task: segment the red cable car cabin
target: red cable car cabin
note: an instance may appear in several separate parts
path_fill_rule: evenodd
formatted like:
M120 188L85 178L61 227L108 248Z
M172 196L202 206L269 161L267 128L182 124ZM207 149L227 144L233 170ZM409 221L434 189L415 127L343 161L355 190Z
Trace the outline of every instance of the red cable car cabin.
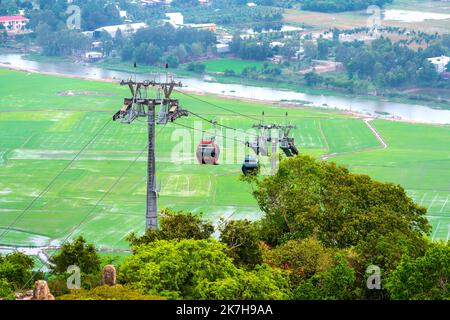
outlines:
M205 165L218 165L218 163L220 151L219 145L217 144L215 140L209 139L202 139L200 143L197 145L196 156L199 163Z

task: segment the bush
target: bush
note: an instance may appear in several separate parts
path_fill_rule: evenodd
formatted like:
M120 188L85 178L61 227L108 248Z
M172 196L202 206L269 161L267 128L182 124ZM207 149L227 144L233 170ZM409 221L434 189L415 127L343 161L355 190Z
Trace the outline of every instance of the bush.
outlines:
M3 256L0 253L0 298L2 293L8 296L10 290L16 290L33 283L34 276L32 270L34 263L32 258L22 253L18 252L14 252Z
M144 294L159 295L172 299L201 299L223 297L230 299L242 298L249 299L255 299L267 297L276 298L283 298L288 296L287 281L279 271L274 271L270 268L264 267L253 272L248 272L238 268L234 265L232 259L226 255L226 246L212 239L204 240L189 240L173 241L159 240L147 245L138 246L133 248L134 254L126 259L120 267L118 274L120 283L128 283L133 288ZM257 281L252 286L251 281Z
M70 265L75 265L79 267L82 273L87 274L96 273L100 271L100 266L101 260L97 253L94 245L87 244L85 239L81 236L72 242L63 244L59 252L48 260L52 264L51 268L53 273L65 273Z
M175 212L169 209L165 209L160 212L159 226L159 230L154 230L148 229L143 236L137 237L136 233L132 233L126 238L133 245L149 244L157 240L170 240L193 239L199 240L204 239L208 239L214 231L214 227L209 223L201 221L200 216L194 215L191 213L181 211Z
M120 285L110 286L106 286L97 287L91 290L79 289L81 290L73 290L68 294L59 297L58 300L164 300L164 298L159 296L144 295L136 291L129 288L129 287Z
M220 241L228 246L228 254L233 258L236 265L251 268L255 267L257 265L262 263L262 256L259 244L258 232L255 224L247 220L230 220L222 224L221 231Z
M206 65L201 63L191 63L187 66L187 70L193 72L200 73L204 73L206 70Z

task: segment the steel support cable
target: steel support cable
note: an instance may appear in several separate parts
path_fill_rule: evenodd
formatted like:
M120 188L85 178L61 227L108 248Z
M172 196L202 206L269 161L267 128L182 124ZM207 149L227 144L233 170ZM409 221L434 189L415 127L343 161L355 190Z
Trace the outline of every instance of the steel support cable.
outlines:
M220 106L211 102L207 101L197 97L181 91L179 90L173 90L179 93L201 102L205 103L212 106L229 112L240 115L240 116L260 122L262 121L262 119L247 115L241 113L225 107Z
M194 116L199 118L211 124L215 125L228 129L236 131L239 131L245 134L250 136L259 137L257 134L249 133L246 132L240 129L238 129L225 125L221 124L217 122L206 118L200 115L188 110L188 112Z
M69 233L63 240L61 245L64 245L67 241L75 232L78 229L84 224L94 211L99 205L110 193L113 190L128 171L138 160L144 153L148 148L148 143L141 151L138 155L125 169L119 177L110 187L100 198L89 212ZM46 263L42 263L40 267L25 284L22 288L23 291L27 286L33 279L42 269ZM155 137L165 128L165 124L155 135ZM54 256L54 254L49 257L50 258Z
M109 119L84 146L80 150L75 156L74 158L69 161L69 162L50 182L30 203L16 218L9 226L7 226L0 236L0 240L6 235L8 234L11 229L11 227L21 220L21 219L28 210L32 208L32 207L36 202L38 200L46 193L60 176L69 169L72 164L76 161L81 154L99 135L107 126L107 125L113 120Z
M204 133L208 133L207 131L199 129L186 125L176 122L173 123L176 125L181 126L185 128L197 131ZM245 144L246 144L246 142L242 140L234 138L229 138L225 136L221 135L216 135L219 137L221 137L228 140L231 140Z

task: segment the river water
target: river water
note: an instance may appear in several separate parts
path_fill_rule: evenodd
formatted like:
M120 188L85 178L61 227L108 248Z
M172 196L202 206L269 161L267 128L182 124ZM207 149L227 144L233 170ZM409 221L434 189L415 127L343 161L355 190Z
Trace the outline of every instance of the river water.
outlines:
M307 101L312 106L351 111L372 116L400 119L407 121L414 121L427 123L444 124L450 124L450 111L434 109L426 105L416 105L390 102L378 100L368 100L360 98L307 94L290 90L276 89L235 84L223 84L203 79L180 77L185 89L190 91L269 101ZM24 59L20 54L1 54L0 63L11 65L11 67L43 72L47 72L93 79L111 79L115 80L126 79L130 77L129 73L103 69L91 65L67 62L37 62ZM142 74L137 75L137 79L147 79L156 76Z

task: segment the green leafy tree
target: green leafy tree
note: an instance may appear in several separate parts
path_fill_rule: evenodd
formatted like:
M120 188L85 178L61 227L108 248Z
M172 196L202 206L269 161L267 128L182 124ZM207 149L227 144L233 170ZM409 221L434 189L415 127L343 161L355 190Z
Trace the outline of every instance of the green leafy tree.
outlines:
M235 71L230 69L226 69L224 72L224 75L228 77L232 77L237 75L236 74Z
M176 55L179 61L183 63L184 62L185 62L188 56L185 45L181 44L179 45L178 45L175 51L176 53Z
M22 289L25 285L28 289L28 285L33 285L34 276L32 270L34 263L32 258L22 253L14 252L4 256L0 255L0 297L4 297L8 297L12 290ZM6 294L6 296L1 295Z
M424 255L415 259L405 255L401 262L395 270L387 280L386 286L392 298L404 300L407 299L431 300L450 299L450 242L445 243L437 243L430 246Z
M134 55L134 47L130 44L126 44L128 45L124 45L121 51L121 57L122 61L129 61L133 59Z
M13 300L14 298L14 289L12 285L8 282L8 280L4 278L0 278L0 298L6 300Z
M220 241L227 245L229 254L237 265L252 268L262 263L262 255L259 244L258 230L256 229L256 225L250 221L246 220L229 220L224 222L220 229L221 233L220 237Z
M289 233L298 238L304 238L314 232L325 245L344 248L355 245L371 231L382 231L386 228L400 231L407 235L420 237L430 231L430 226L425 216L426 209L415 204L406 194L403 188L397 185L374 181L366 175L352 174L346 168L337 166L333 163L320 162L308 156L298 156L293 158L285 159L280 163L279 169L276 175L270 176L256 182L256 189L254 193L260 207L265 214L262 220L263 227L267 224L271 225L271 230L266 230L268 235L272 233L279 233L278 240ZM273 239L267 239L270 243L274 243Z
M196 42L191 45L192 56L200 56L205 53L205 49L203 45L200 42Z
M236 293L236 281L240 281L245 277L252 277L252 273L247 273L234 265L232 259L224 252L227 250L225 245L212 239L204 240L188 240L174 241L159 240L147 245L141 245L133 248L134 254L123 262L119 269L119 279L121 283L127 283L144 294L159 295L170 298L197 299L218 296L230 298ZM247 298L256 298L268 295L275 297L282 297L285 289L278 286L279 281L275 273L271 278L262 280L248 290L255 290L259 288L256 293L240 293ZM219 293L212 292L213 288L222 286L224 289Z
M308 156L298 156L294 158L285 159L281 162L277 174L257 181L254 194L264 215L261 221L261 237L271 245L277 245L292 239L304 239L314 234L326 247L347 248L356 246L372 234L377 250L364 252L376 254L387 254L384 248L379 241L388 241L391 234L402 233L402 241L410 246L417 246L417 251L421 250L423 236L427 235L431 228L426 217L426 209L417 205L406 194L404 189L398 185L377 182L365 175L351 174L346 168L337 166L333 163L319 162ZM400 253L390 255L398 258ZM391 242L391 246L395 246L395 242Z
M297 287L293 294L295 299L304 300L339 300L352 299L354 296L354 285L356 277L355 272L350 266L348 262L343 255L337 255L334 262L334 266L328 271L317 274Z
M109 56L111 52L114 47L114 45L118 45L109 33L105 31L102 31L100 35L99 40L101 41L102 45L103 52L105 56ZM120 42L121 33L119 28L116 32L116 37L118 33L119 35L119 40Z
M175 55L170 55L169 57L168 55L167 61L166 61L170 69L171 68L178 68L179 64L179 60L177 56Z
M304 50L305 56L309 59L316 59L318 56L318 49L317 45L311 42L307 42L304 46Z
M315 86L321 84L323 81L323 77L314 72L309 72L305 74L304 78L308 86Z
M197 289L200 299L215 300L283 300L290 299L291 295L291 290L286 273L278 269L273 269L265 265L260 265L251 271L238 270L237 274L233 277L229 277L212 281L205 280L200 283Z
M281 268L293 271L293 275L303 279L308 278L318 273L328 271L332 266L334 253L332 249L327 248L319 241L313 237L302 240L290 240L283 244L272 249L266 247L264 251L264 262L273 267Z
M162 52L160 48L152 44L141 43L134 51L134 57L137 62L140 63L148 65L153 65L157 63L160 59Z
M71 242L65 243L61 246L60 251L48 260L52 264L51 268L53 273L61 274L66 272L68 267L72 265L75 265L79 267L82 273L91 274L99 272L101 260L97 253L94 245L88 244L84 238L81 236Z
M164 298L157 296L144 295L136 291L129 288L129 287L120 285L110 286L104 285L106 286L99 286L91 290L79 289L81 290L73 290L68 294L58 297L58 300L164 300Z
M204 73L206 69L206 65L202 63L191 63L187 66L187 70L193 72L200 73Z
M198 240L207 239L211 236L214 231L213 225L207 222L203 222L200 217L187 212L179 211L180 212L175 212L169 209L165 209L161 211L159 221L159 230L154 230L148 229L143 236L139 237L134 233L130 234L127 239L133 245L147 244L159 240L171 240L194 239Z
M119 29L117 29L113 42L115 47L119 48L119 49L123 47L126 42L126 40L122 33L123 32Z
M318 58L321 59L325 60L328 58L329 50L329 44L327 40L322 39L318 39L317 44L317 48Z

